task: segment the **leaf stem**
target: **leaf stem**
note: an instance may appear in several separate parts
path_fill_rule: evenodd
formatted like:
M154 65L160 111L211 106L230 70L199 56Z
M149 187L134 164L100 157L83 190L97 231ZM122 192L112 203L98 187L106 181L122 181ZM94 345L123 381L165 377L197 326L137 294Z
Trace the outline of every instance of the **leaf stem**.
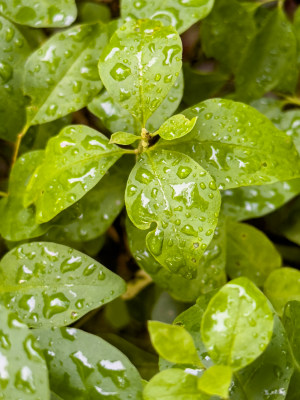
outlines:
M12 159L12 166L14 165L18 156L19 151L21 143L23 138L26 134L30 126L29 124L25 124L25 125L21 132L18 134L17 139L15 145L14 151Z
M283 103L284 105L288 104L292 104L295 105L300 106L300 98L293 96L284 96L284 100Z
M278 7L282 9L284 5L285 0L278 0Z
M0 191L0 197L8 197L8 193Z

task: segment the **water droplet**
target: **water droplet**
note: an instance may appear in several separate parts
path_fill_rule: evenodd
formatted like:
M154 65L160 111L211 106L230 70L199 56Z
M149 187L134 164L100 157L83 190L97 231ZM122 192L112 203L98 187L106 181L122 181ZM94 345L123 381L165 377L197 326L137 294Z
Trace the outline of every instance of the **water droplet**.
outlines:
M55 315L61 313L65 311L69 308L70 304L70 302L66 296L62 293L55 293L51 295L50 295L43 293L44 305L43 310L43 314L47 319L51 318Z
M110 73L113 78L114 79L118 81L122 81L126 79L131 73L131 69L127 66L126 65L121 63L117 63L110 72Z
M3 61L1 62L0 63L0 76L3 83L4 83L8 82L11 78L13 74L13 70L11 66L5 62Z
M184 179L188 177L192 171L193 170L189 167L185 166L180 166L177 171L177 175L180 179Z
M164 240L164 233L162 230L156 229L156 231L152 232L149 233L147 237L147 244L149 249L153 255L158 256L162 253L162 248Z

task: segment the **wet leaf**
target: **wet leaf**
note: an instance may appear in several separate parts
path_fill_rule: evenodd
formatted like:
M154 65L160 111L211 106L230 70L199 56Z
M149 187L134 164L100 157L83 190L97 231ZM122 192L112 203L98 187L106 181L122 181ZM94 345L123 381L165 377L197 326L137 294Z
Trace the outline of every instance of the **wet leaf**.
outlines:
M156 321L148 321L148 328L152 345L160 356L171 362L181 364L191 364L202 368L202 364L198 356L192 336L182 327L177 325L171 325Z
M145 0L138 1L122 0L122 4L121 13L123 18L133 18L140 19L149 18L162 21L166 25L173 25L179 33L183 33L185 31L196 22L206 17L212 9L215 0L181 0L177 1L169 0L156 0L149 2Z
M289 339L295 360L297 364L297 368L300 372L300 301L291 301L287 303L287 304L284 310L283 319L283 323Z
M104 125L107 128L112 132L120 131L121 130L126 132L140 134L140 128L138 123L126 109L122 108L119 104L114 102L112 98L107 91L103 91L99 96L96 96L88 106L89 111L98 117ZM175 112L179 105L183 94L183 75L181 71L175 83L161 104L152 115L146 123L146 129L151 132L153 132L159 128L163 122Z
M10 241L20 241L40 236L46 232L49 228L48 224L38 225L35 220L35 212L34 207L24 208L23 203L24 196L27 184L39 164L43 161L44 155L44 151L33 151L25 154L18 159L11 172L9 183L9 196L0 200L1 205L0 210L0 233L3 238Z
M176 299L185 302L194 302L200 295L211 291L222 286L226 283L225 262L226 264L226 234L223 220L219 218L218 226L216 228L211 242L208 246L197 266L197 277L192 280L188 280L178 275L173 274L159 264L146 247L146 240L149 230L141 230L135 227L127 217L126 228L129 243L129 247L138 265L150 275L156 284L169 293Z
M293 92L297 82L297 47L296 38L291 24L282 10L278 7L269 13L260 29L251 41L239 66L236 76L236 88L238 98L244 101L256 99L275 88L278 90L286 92Z
M79 400L83 399L96 400L100 398L104 398L116 400L126 400L131 399L142 400L142 386L141 379L138 372L125 355L101 338L73 328L63 328L47 330L35 330L34 333L38 338L39 345L43 349L48 366L51 390L64 400Z
M227 273L231 279L237 278L241 276L247 277L258 286L262 287L265 281L272 272L280 267L282 262L281 257L273 244L264 233L248 224L237 223L232 221L227 221L226 227L227 233L227 262L226 267Z
M63 210L73 204L81 198L99 182L106 172L122 155L122 150L113 144L109 144L109 140L101 133L84 125L75 125L64 128L57 136L50 139L46 147L44 161L36 170L27 187L24 201L26 206L34 203L36 207L36 219L38 223L46 222L50 220Z
M16 310L22 320L32 327L63 326L72 323L91 310L101 306L119 296L125 291L125 283L121 278L93 259L71 248L53 243L41 242L33 242L18 246L5 255L2 259L0 265L1 282L0 289L0 301L8 308Z
M182 46L180 38L175 29L170 26L165 28L159 21L140 20L138 21L129 21L119 29L112 37L109 44L101 55L99 63L99 70L100 76L107 90L114 100L120 103L122 107L129 111L141 126L145 127L148 119L160 105L174 84L179 74L181 68Z
M209 15L203 22L201 29L201 34L203 49L205 53L208 57L213 57L217 60L230 71L236 71L240 59L247 48L247 46L254 35L256 31L256 27L254 19L254 12L259 4L255 4L250 8L248 3L243 3L237 0L217 0L212 11Z
M22 76L25 62L30 53L30 48L26 40L23 35L17 27L9 21L0 16L0 40L1 44L0 53L0 118L1 122L0 127L0 138L10 141L15 141L18 134L21 130L25 122L26 113L25 110L25 100L22 91Z
M142 154L138 160L129 177L125 197L125 203L129 217L139 229L150 229L152 222L156 223L156 228L147 234L146 240L147 246L150 252L162 266L173 273L179 274L188 279L195 278L197 274L197 266L212 239L217 222L220 205L220 195L212 178L204 169L189 157L180 153L163 150L157 151L151 150Z
M264 291L266 295L270 300L278 314L282 316L285 305L292 300L296 300L300 301L300 272L296 269L288 267L284 267L274 271L270 274L264 285Z
M140 137L130 133L122 132L117 132L113 134L112 135L110 139L110 143L113 143L123 145L129 145L141 139L140 138Z
M214 395L219 396L222 398L228 398L229 389L232 379L233 372L231 368L227 366L221 365L214 365L207 369L204 373L200 378L198 382L198 388L203 392L209 395Z
M15 312L6 310L3 306L0 305L0 378L0 400L14 400L18 399L27 400L49 400L50 398L47 367L41 351L39 350L36 339L28 328L18 318Z
M233 368L233 370L239 370L251 363L261 355L268 345L271 339L273 331L273 313L266 298L256 287L251 281L245 278L238 278L228 283L222 288L218 292L210 301L202 319L201 328L202 339L212 360L217 364L227 365Z
M50 0L40 0L37 2L26 0L20 0L17 2L12 2L9 0L2 0L0 4L0 12L8 18L19 24L26 25L38 28L45 27L56 27L56 28L68 26L72 24L76 18L77 14L76 4L74 0L55 0L55 4Z
M197 121L197 117L195 117L190 120L181 114L177 114L164 122L155 134L166 140L173 140L184 136L190 132L194 127Z
M201 103L184 111L183 114L188 118L198 117L195 127L191 132L182 138L170 142L160 141L156 147L165 147L180 151L190 156L202 165L214 177L220 189L228 189L243 186L259 185L296 178L300 172L300 161L298 153L291 138L276 128L268 119L253 108L245 104L223 99L212 99Z
M97 63L100 55L108 40L108 30L105 25L98 23L75 26L65 31L56 33L28 58L25 69L24 88L25 94L31 97L31 104L27 108L27 115L28 123L32 125L45 123L62 117L80 109L89 103L102 87L97 68Z

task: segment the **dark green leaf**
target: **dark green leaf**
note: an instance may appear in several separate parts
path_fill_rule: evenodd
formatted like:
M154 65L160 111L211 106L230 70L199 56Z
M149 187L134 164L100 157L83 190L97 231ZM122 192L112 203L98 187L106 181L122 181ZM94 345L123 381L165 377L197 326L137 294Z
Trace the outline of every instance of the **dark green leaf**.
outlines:
M95 22L99 21L104 22L109 22L111 18L111 14L110 10L108 6L104 4L99 4L91 2L82 2L84 3L79 3L79 10L78 8L79 18L84 22Z

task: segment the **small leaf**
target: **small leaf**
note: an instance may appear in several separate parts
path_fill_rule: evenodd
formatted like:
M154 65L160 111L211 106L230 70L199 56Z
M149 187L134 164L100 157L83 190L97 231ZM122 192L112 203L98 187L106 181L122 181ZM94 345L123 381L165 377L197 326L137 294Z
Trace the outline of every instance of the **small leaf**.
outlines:
M55 329L49 330L41 329L33 331L45 355L49 371L50 386L52 391L64 400L85 399L94 400L98 399L125 400L131 399L138 400L142 400L142 385L140 376L138 372L125 355L108 343L99 337L73 328L65 328ZM72 378L66 380L66 375Z
M110 143L113 143L123 145L129 145L141 139L140 137L130 133L122 132L117 132L113 134L112 135L110 139Z
M1 23L0 38L1 45L0 52L0 57L1 61L0 68L0 118L1 122L0 127L0 138L13 142L15 141L25 122L26 117L25 104L25 99L22 92L22 80L25 62L30 53L30 48L25 38L20 30L11 22L0 16L0 25ZM1 3L0 8L1 11Z
M73 204L81 198L100 181L106 172L121 156L123 151L115 145L109 143L108 139L101 133L83 125L75 125L64 128L59 135L49 140L45 152L45 157L43 162L36 170L27 187L24 201L26 206L34 203L36 207L36 219L38 223L46 222L50 220L63 210Z
M0 12L10 19L17 23L38 28L45 27L55 27L57 28L71 25L76 20L77 12L76 5L74 0L55 0L55 4L50 0L40 0L36 2L28 0L20 0L16 3L13 3L9 0L2 0L0 6Z
M191 120L187 119L184 115L179 114L170 118L165 122L161 126L158 131L156 131L154 135L158 135L166 140L173 140L184 136L190 132L194 127L197 121L197 117L192 118Z
M256 287L252 282L245 278L238 278L225 285L211 300L204 314L201 325L201 329L202 339L212 359L216 364L227 365L231 367L235 370L238 370L253 362L267 347L271 339L273 331L273 314L266 298Z
M156 321L148 321L148 328L152 344L159 355L168 361L179 364L191 364L202 368L202 364L198 356L193 339L191 336L183 327L175 325L171 325Z
M122 18L132 18L140 19L149 18L162 21L166 25L173 25L180 34L187 30L192 25L196 22L206 17L212 9L215 0L181 0L177 1L169 0L153 0L150 2L143 0L139 2L135 2L130 0L122 0L122 5L121 10Z
M0 399L7 400L19 399L26 400L40 399L49 400L50 397L47 366L42 354L38 347L37 342L31 331L18 318L15 312L7 310L0 304L0 339L1 343L0 350Z
M98 23L75 26L65 31L56 33L28 58L25 69L24 84L25 94L31 97L31 103L27 109L28 124L33 125L40 124L55 120L80 109L89 103L102 87L97 68L98 57L108 40L108 30L105 25Z
M124 280L91 258L71 248L53 243L41 242L32 242L16 247L4 256L0 263L0 300L2 304L17 311L21 319L31 327L62 326L70 324L88 312L112 300L122 294L125 290Z
M203 166L215 179L219 188L228 189L243 186L259 185L297 178L300 174L300 158L291 138L279 130L263 115L253 108L245 104L225 99L210 99L184 111L183 114L188 118L198 117L195 127L189 134L171 142L160 140L155 148L162 147L177 150L188 155Z
M231 384L233 372L229 366L221 365L214 365L207 369L204 373L198 380L198 386L199 390L209 395L219 396L227 399L229 396L229 388Z
M180 153L163 150L158 151L150 150L142 154L138 160L129 177L125 197L125 202L129 218L140 229L149 229L152 222L156 222L156 228L147 234L146 240L148 249L160 264L172 273L180 274L188 279L195 278L197 273L197 266L211 240L216 227L220 204L220 195L212 178L203 168L189 157Z
M160 105L174 84L179 74L181 68L182 46L180 38L174 28L162 26L161 22L147 20L129 21L115 32L100 58L99 65L100 77L109 93L115 101L119 102L123 107L130 112L140 125L141 128L145 126L148 119Z
M262 287L265 281L272 271L280 267L282 262L281 257L273 244L264 233L250 225L228 221L226 226L227 232L227 265L226 267L227 273L231 279L237 278L240 276L244 276L251 280L257 285Z
M288 267L284 267L274 271L270 274L264 285L264 291L266 295L269 299L278 313L282 316L285 305L292 300L296 300L300 301L300 271L296 269Z

